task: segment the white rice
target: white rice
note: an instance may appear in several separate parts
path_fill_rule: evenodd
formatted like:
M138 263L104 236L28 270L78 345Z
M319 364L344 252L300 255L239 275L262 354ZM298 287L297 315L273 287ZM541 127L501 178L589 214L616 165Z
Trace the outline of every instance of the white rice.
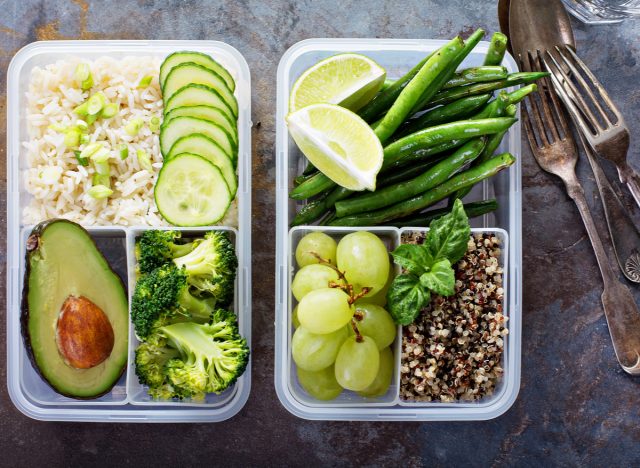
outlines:
M126 226L141 225L160 226L168 224L158 212L153 195L153 187L162 163L158 134L150 131L149 122L152 117L162 118L163 102L158 80L159 69L162 59L154 57L128 57L118 60L108 57L102 57L92 62L78 59L58 61L43 68L35 67L32 71L28 94L27 121L29 140L23 143L26 150L27 168L24 172L25 187L32 197L23 212L23 223L34 224L50 218L64 218L86 225L119 225ZM113 195L105 199L95 199L88 194L95 171L91 164L85 167L79 165L72 148L67 148L64 143L64 134L51 128L50 125L67 127L75 125L78 117L72 110L98 91L102 92L108 100L119 105L119 113L111 119L99 118L90 129L90 142L100 141L111 153L110 163ZM88 63L94 80L94 86L90 91L81 91L73 77L75 69L79 62ZM220 224L237 227L237 203L235 199ZM150 155L153 172L141 169L136 154L139 149ZM142 119L143 125L137 136L129 136L124 128L131 119ZM144 76L153 76L151 84L142 90L137 86ZM128 145L129 156L121 161L118 150L123 143Z

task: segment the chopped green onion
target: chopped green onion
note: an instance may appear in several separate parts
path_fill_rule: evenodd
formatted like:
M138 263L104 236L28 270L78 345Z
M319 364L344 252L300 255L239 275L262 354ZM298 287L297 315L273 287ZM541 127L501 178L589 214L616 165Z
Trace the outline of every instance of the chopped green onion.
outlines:
M83 117L88 115L88 101L85 101L85 102L76 107L74 110L75 113Z
M100 185L95 185L88 190L88 194L92 197L97 199L101 199L106 198L113 194L113 190L112 190L104 185L98 184Z
M130 136L136 136L139 132L143 124L143 123L142 119L136 118L138 119L133 119L126 124L125 128L125 132Z
M86 120L88 125L92 125L97 119L98 118L98 114L94 114L92 115L90 114L86 116Z
M90 157L101 148L103 148L103 147L102 143L96 142L88 145L81 151L80 156L83 158L88 158Z
M110 167L108 162L95 162L94 160L94 166L97 173L101 175L110 175Z
M80 145L81 132L77 127L73 127L65 133L64 142L65 146L70 147L76 147Z
M120 156L121 160L125 160L128 156L129 152L128 147L126 144L122 144L119 151Z
M47 127L57 132L63 133L67 131L67 127L61 125L55 124L51 124Z
M93 177L92 178L92 183L94 186L97 185L102 185L107 187L110 188L111 184L110 175L106 174L102 174L94 173Z
M106 118L106 119L114 117L117 113L119 109L117 104L115 103L109 103L102 109L101 116L102 118Z
M155 116L151 118L149 122L149 127L152 132L157 132L160 128L160 121L159 117Z
M81 157L81 152L79 151L74 151L74 153L79 165L84 166L86 166L85 167L89 165L89 159L85 157Z
M76 122L76 127L82 132L86 132L88 129L88 125L86 121L79 119Z
M106 97L100 91L90 97L87 102L88 104L87 111L89 115L95 115L99 114L107 102Z
M151 83L153 78L152 76L144 76L140 81L138 85L138 88L144 88L148 87Z
M75 80L79 83L82 89L86 91L92 87L94 83L92 75L88 64L84 63L79 63L75 70L74 76Z
M93 161L97 163L102 163L107 162L110 157L110 151L107 149L103 147L91 155L90 158Z
M152 173L153 169L149 155L143 150L139 149L136 154L140 165L142 168Z
M86 144L90 142L90 136L86 134L82 134L80 138L80 143L82 144Z

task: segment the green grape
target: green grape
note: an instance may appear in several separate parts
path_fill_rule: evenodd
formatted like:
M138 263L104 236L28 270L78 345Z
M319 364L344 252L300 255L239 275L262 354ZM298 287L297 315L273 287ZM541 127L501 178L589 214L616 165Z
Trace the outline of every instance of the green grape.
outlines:
M353 285L356 293L367 287L372 288L366 296L372 296L381 290L386 284L389 274L390 267L389 254L385 245L376 235L366 231L359 231L346 235L339 243L337 249L337 263L340 270L344 272L347 282Z
M329 334L317 334L310 332L303 327L299 327L293 334L291 345L292 351L292 356L297 366L308 371L318 371L330 366L334 363L339 350L342 344L348 335L347 327L343 327Z
M300 326L300 324L297 313L298 307L296 306L293 311L292 314L292 324L295 330L296 329Z
M386 394L391 383L394 369L394 357L390 347L386 347L380 351L380 363L378 372L372 384L357 393L364 397L378 397Z
M375 304L380 306L385 307L387 303L387 293L393 281L395 275L391 267L388 277L387 281L382 289L374 294L358 299L354 304L364 303Z
M313 397L317 399L325 401L334 399L342 393L343 389L336 380L334 366L332 365L319 371L307 371L297 366L297 372L298 380L303 389Z
M351 336L344 341L340 348L335 363L335 372L338 383L345 389L356 391L360 391L365 389L374 382L379 368L380 355L377 347L373 339L366 336L362 336L362 341L357 341L357 336Z
M299 301L308 293L312 290L329 287L329 281L339 282L339 275L334 269L326 265L318 264L312 264L304 267L299 270L294 277L291 288L295 298Z
M330 333L343 327L349 322L353 315L353 310L349 303L349 296L343 290L335 288L325 288L321 289L316 289L310 292L303 297L298 306L298 316L301 326L314 333L321 334Z
M296 260L299 267L303 267L307 265L319 263L320 261L313 253L319 255L322 259L330 261L335 267L336 263L336 250L337 246L335 240L326 234L319 232L313 232L304 236L299 242L296 248L295 255Z
M397 332L397 328L390 314L383 308L374 304L361 303L355 306L354 320L361 335L365 335L371 337L376 343L379 350L391 345L395 339Z

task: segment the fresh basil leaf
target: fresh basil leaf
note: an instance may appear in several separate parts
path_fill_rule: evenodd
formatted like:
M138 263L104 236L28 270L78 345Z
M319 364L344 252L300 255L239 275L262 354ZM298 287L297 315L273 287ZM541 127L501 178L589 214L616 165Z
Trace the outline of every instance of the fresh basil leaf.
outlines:
M403 325L407 325L413 323L418 316L422 308L426 306L430 299L430 295L429 291L423 288L418 277L412 274L403 274L395 277L387 294L387 300L390 313L396 323Z
M455 292L455 274L448 259L444 258L434 263L430 271L425 273L420 276L420 281L421 285L438 294L444 296L452 296Z
M462 258L466 251L470 235L470 225L462 203L459 199L456 199L451 212L431 222L424 244L429 251L433 259L437 260L443 258L448 258L452 265Z
M427 249L423 245L409 244L402 244L395 249L391 254L396 264L407 270L409 272L419 276L430 269L433 260Z

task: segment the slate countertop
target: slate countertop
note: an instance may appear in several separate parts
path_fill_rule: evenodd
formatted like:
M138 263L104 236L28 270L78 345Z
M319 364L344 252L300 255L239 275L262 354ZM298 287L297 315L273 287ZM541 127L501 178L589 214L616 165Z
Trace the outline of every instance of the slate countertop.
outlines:
M519 466L580 465L638 466L640 459L640 380L627 377L617 365L599 300L602 285L594 256L577 211L558 180L538 169L523 139L523 227L524 291L522 381L519 398L507 414L488 422L456 423L429 423L317 422L301 420L289 414L278 402L273 384L274 337L275 163L275 89L277 64L284 51L298 41L313 37L367 37L448 39L459 33L466 36L478 26L491 32L498 29L496 2L463 0L359 1L348 0L256 1L84 1L0 0L0 161L0 200L6 206L6 72L10 59L23 46L35 40L74 39L206 39L226 41L245 55L252 73L253 169L253 368L251 397L242 411L230 420L219 424L179 425L42 423L25 417L13 407L4 384L0 389L0 464L13 466L122 465L178 464L273 465L464 465L515 465ZM632 145L629 155L632 165L640 166L640 145L634 144L640 129L640 84L636 63L640 56L640 19L619 25L588 27L573 21L579 53L610 92L631 127ZM601 232L606 231L591 172L583 158L577 168ZM6 270L6 232L1 230L0 267L4 279ZM0 349L0 380L6 381L6 349ZM5 305L5 288L0 289L0 302ZM6 224L6 212L1 211L0 218ZM1 326L2 342L7 331Z

